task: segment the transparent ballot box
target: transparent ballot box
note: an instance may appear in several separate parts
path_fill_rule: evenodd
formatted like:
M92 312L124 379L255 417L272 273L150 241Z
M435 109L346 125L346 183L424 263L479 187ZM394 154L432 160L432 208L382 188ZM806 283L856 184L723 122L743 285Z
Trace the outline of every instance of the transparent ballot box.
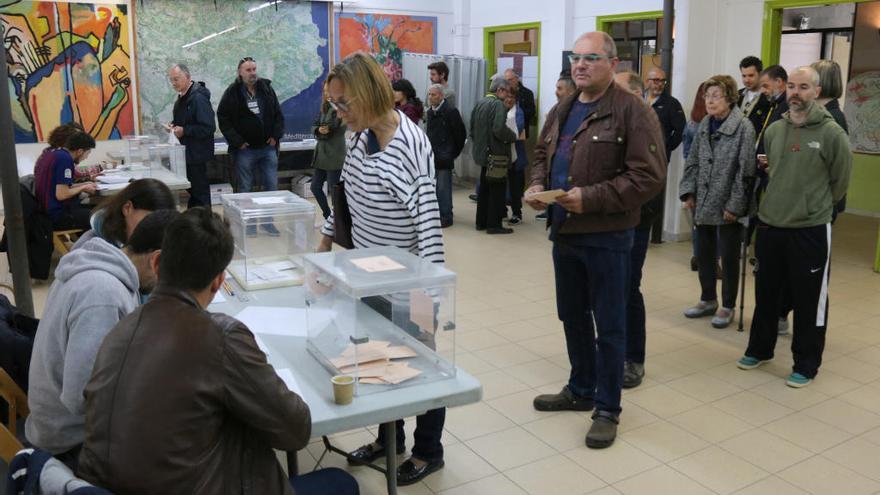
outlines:
M303 269L302 254L314 251L316 242L314 224L314 205L288 191L268 191L266 192L227 194L221 196L225 218L229 221L235 244L234 256L227 270L245 290L262 289L302 284L303 279Z
M454 340L456 274L439 264L428 262L402 249L391 247L376 247L344 251L308 254L304 258L307 317L307 343L309 351L332 375L345 374L354 376L357 381L356 394L367 394L395 387L415 386L455 376Z
M150 160L149 147L160 142L158 137L150 135L130 135L124 137L127 145L126 150L126 165L133 166L146 166L148 161Z
M168 171L178 177L186 178L186 169L185 146L181 145L163 144L153 144L148 147L149 169L163 169Z

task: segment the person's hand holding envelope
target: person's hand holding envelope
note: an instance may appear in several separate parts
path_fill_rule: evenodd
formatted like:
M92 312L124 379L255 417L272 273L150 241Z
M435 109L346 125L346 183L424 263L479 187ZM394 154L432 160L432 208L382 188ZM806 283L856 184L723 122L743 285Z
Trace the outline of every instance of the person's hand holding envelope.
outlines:
M535 185L527 189L522 200L534 209L538 210L542 210L546 209L548 205L556 202L559 198L568 194L567 192L561 189L556 189L548 191L545 191L543 186L539 185Z

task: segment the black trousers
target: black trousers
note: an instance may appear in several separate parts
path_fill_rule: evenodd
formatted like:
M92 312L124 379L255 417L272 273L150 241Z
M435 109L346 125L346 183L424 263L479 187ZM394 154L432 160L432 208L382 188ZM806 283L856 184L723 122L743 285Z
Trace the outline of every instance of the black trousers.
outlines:
M830 272L830 256L831 228L830 224L798 229L783 229L760 224L757 228L755 252L757 258L755 291L756 303L746 356L764 360L773 358L777 337L777 327L780 296L786 291L790 297L794 314L793 325L792 353L794 361L793 371L810 378L816 375L820 366L824 349L828 310L828 288Z
M717 299L717 292L716 287L717 281L716 254L720 248L723 275L722 280L722 307L734 309L738 293L739 275L740 245L742 238L742 225L736 222L719 225L696 225L699 241L697 249L698 271L701 288L701 301L713 301Z
M518 217L522 218L522 198L524 191L524 184L525 180L524 176L525 170L517 170L515 166L512 164L508 171L508 186L509 205L512 211L512 216Z
M59 213L55 218L51 219L53 231L58 231L78 229L86 231L91 229L90 221L91 211L91 207L81 204L76 204Z
M486 178L487 167L482 167L480 175L480 186L478 190L478 196L475 225L478 229L493 228L498 228L502 227L502 221L506 207L505 204L506 180L490 180Z
M206 163L192 163L187 160L186 167L187 178L192 186L187 190L190 196L187 205L188 208L199 206L211 207L210 186L206 169Z

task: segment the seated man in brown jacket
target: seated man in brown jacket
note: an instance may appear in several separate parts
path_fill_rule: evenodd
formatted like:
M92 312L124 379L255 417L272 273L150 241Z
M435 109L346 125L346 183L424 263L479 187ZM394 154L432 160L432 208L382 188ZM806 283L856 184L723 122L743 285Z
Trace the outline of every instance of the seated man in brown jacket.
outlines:
M86 434L77 475L116 494L292 494L307 495L311 493L357 495L357 482L342 470L325 470L287 480L272 449L295 451L306 446L310 438L311 420L308 404L285 386L256 344L253 334L244 324L228 316L208 313L205 309L225 279L225 269L233 256L233 240L227 224L208 209L194 207L168 225L159 260L153 261L160 280L149 301L119 322L104 340L85 391Z

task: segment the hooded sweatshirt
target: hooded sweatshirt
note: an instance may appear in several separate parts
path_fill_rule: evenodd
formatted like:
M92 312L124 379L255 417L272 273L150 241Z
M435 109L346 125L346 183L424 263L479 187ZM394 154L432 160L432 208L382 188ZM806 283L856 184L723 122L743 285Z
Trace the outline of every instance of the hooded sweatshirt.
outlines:
M136 308L139 298L139 281L136 269L125 252L96 236L63 257L56 268L54 281L48 295L45 312L36 333L29 375L28 403L30 410L25 429L27 439L33 444L54 454L64 453L84 441L84 405L83 390L91 374L96 355L104 338L118 321Z
M774 227L787 228L804 228L830 223L835 204L843 197L848 188L852 166L852 155L846 133L822 105L812 104L803 126L797 126L791 120L789 111L767 129L764 139L768 162L769 183L760 204L759 211L760 220Z

